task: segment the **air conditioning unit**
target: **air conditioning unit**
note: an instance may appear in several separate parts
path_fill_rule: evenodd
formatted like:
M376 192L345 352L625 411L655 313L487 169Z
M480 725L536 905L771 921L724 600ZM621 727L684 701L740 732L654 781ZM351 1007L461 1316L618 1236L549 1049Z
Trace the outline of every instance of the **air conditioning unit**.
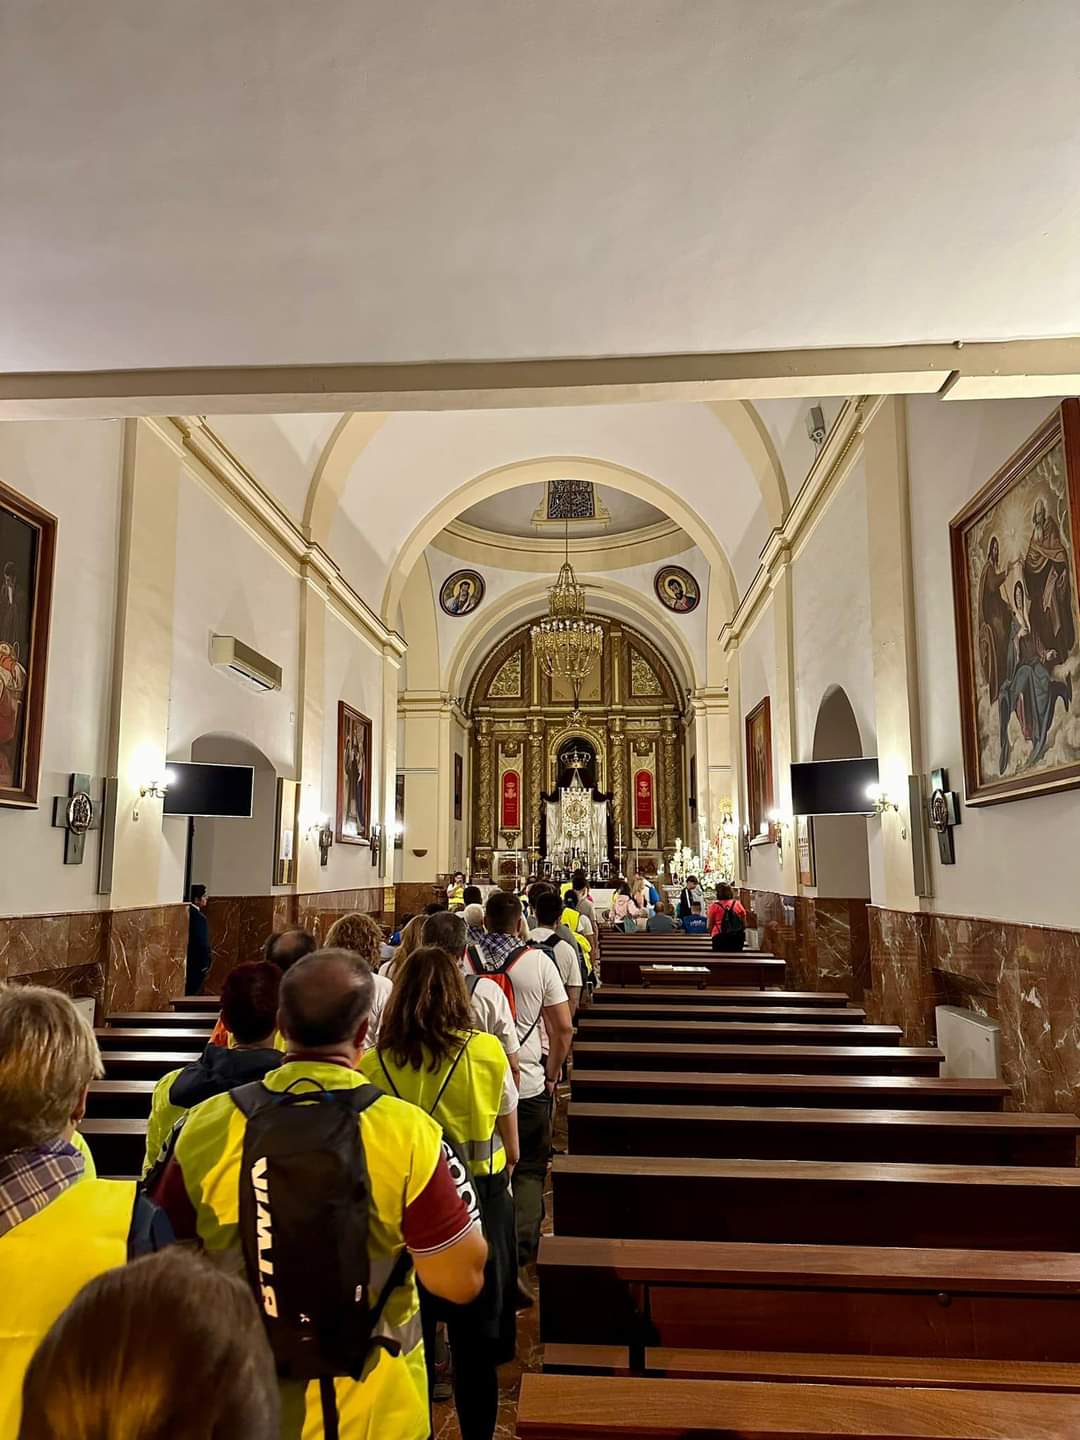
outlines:
M251 690L258 692L280 690L282 683L282 670L279 666L235 637L214 635L211 639L210 659L213 666L230 674Z

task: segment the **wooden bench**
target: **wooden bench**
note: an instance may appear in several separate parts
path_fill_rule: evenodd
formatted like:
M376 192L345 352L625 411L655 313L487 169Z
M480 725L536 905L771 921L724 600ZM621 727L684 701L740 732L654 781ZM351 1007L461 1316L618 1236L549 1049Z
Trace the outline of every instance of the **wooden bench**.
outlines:
M648 1080L647 1072L685 1070L698 1072L789 1073L838 1075L937 1076L944 1057L939 1049L928 1047L829 1045L737 1045L648 1042L634 1043L602 1042L582 1039L575 1043L573 1054L574 1069L621 1069L639 1073L639 1079Z
M107 1079L130 1079L157 1080L170 1071L190 1064L199 1059L201 1051L180 1050L162 1051L133 1049L124 1051L105 1050L102 1054Z
M173 1050L190 1048L199 1053L205 1048L211 1032L210 1028L193 1027L161 1028L139 1027L112 1027L95 1030L95 1035L103 1055L111 1051L137 1048L143 1050Z
M555 1235L598 1235L624 1239L723 1240L761 1244L872 1245L886 1238L890 1245L1015 1250L1080 1250L1080 1170L1064 1168L889 1164L808 1161L556 1155L551 1170Z
M220 1009L220 997L216 995L179 996L170 1001L173 1011L188 1012L193 1011L217 1014Z
M95 1119L134 1118L148 1118L150 1111L152 1097L157 1081L148 1079L123 1080L105 1079L91 1081L88 1090L87 1117Z
M1080 1256L1070 1254L880 1247L659 1242L551 1236L542 1238L539 1259L541 1339L545 1342L628 1345L632 1371L642 1372L646 1346L684 1347L700 1350L785 1352L1067 1362L1080 1363Z
M788 1005L782 1003L782 992L776 995L776 1004L755 1006L704 1003L696 1005L670 1001L659 996L647 1003L619 1004L606 1003L579 1014L579 1023L587 1022L590 1026L597 1021L635 1021L658 1020L685 1022L734 1021L758 1025L773 1024L842 1025L850 1027L863 1027L866 1021L866 1012L858 1007L849 1009ZM703 995L710 1001L719 992L706 990Z
M697 1007L730 1006L773 1007L780 1006L821 1007L833 1010L845 1008L849 998L841 992L791 991L773 988L715 987L704 993L696 988L667 991L660 997L649 987L630 986L613 988L603 986L594 993L594 1004L606 1010L607 1006L628 1007L633 1004L648 1007L677 1005Z
M579 1022L579 1037L589 1041L634 1043L651 1040L679 1043L737 1043L757 1046L767 1044L833 1046L899 1046L903 1033L900 1027L889 1025L843 1025L758 1021L756 1017L743 1020L679 1019L609 1019L606 1012L598 1016L583 1015Z
M641 1155L725 1158L792 1159L897 1163L1075 1167L1080 1116L1059 1114L939 1112L914 1110L872 1110L766 1107L585 1104L573 1101L567 1110L569 1152L576 1155Z
M1035 1361L950 1359L927 1357L695 1349L657 1346L645 1347L643 1369L632 1370L629 1346L551 1344L543 1346L542 1363L544 1373L630 1376L639 1373L651 1378L718 1379L806 1384L811 1383L871 1385L898 1387L1080 1393L1080 1364Z
M605 986L637 986L647 982L643 972L652 966L673 963L684 963L705 967L708 972L706 982L709 986L726 987L775 986L783 984L786 968L785 960L772 956L717 957L710 953L691 959L670 960L652 955L611 955L604 952L601 959L601 975ZM679 976L683 986L692 984L682 972L668 970L669 977Z
M90 1148L99 1174L122 1178L138 1177L142 1171L146 1148L147 1118L86 1118L79 1127Z
M765 1106L837 1106L864 1109L1001 1110L1011 1088L1000 1081L943 1077L731 1074L712 1072L650 1071L640 1075L625 1070L574 1069L572 1073L572 1099L588 1103Z
M790 1385L702 1380L653 1379L527 1374L523 1376L515 1432L521 1440L571 1440L617 1436L622 1440L669 1440L672 1436L719 1437L729 1440L824 1440L834 1437L871 1437L875 1440L1075 1440L1080 1426L1080 1398L1071 1394L907 1388L894 1390L871 1386Z
M161 1028L178 1028L205 1029L206 1035L211 1032L216 1022L216 1012L202 1012L145 1011L141 1012L119 1012L106 1017L106 1026L111 1027L130 1028L134 1027Z

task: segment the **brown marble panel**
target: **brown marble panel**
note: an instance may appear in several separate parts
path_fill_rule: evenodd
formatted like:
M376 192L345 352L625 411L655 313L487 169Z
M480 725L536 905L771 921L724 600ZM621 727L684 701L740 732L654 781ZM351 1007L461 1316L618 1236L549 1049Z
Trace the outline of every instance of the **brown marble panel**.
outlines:
M40 970L32 974L8 976L8 984L31 984L54 988L75 998L92 997L96 1003L98 1020L102 1019L105 983L105 969L103 964L97 963L62 968Z
M173 998L184 993L188 921L186 904L174 904L110 912L108 968L106 975L105 1002L108 1011L166 1009Z
M30 979L36 973L97 964L103 961L106 924L103 912L74 912L65 914L5 917L0 918L0 978Z
M276 929L289 928L288 924L275 925L275 896L258 896L211 897L208 903L207 914L212 946L212 963L204 989L209 993L216 993L230 971L238 964L260 959L265 940Z
M861 1004L870 986L869 947L869 924L866 901L861 899L819 897L811 901L814 911L817 954L816 976L818 989L842 991Z
M904 1030L907 1045L925 1045L933 1027L933 1007L940 997L931 964L931 917L927 914L902 912L869 906L870 949L873 983L868 1011L873 1022L899 1024Z
M383 905L383 888L379 886L335 891L306 893L297 896L297 924L322 940L335 920L342 915L356 912L381 916Z
M430 903L446 904L446 887L433 882L409 882L398 884L395 888L395 921L400 922L404 916L421 913Z

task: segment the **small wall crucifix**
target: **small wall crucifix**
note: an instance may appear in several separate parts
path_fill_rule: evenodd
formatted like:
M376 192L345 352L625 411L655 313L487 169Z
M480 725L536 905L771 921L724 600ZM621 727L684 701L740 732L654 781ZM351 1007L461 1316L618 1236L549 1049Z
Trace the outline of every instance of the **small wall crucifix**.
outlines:
M70 778L68 795L55 797L53 808L53 827L66 830L64 864L69 865L81 864L84 857L86 834L100 827L100 815L90 793L91 776L80 773L73 773Z
M931 793L928 805L929 823L938 835L940 860L942 864L949 865L955 864L954 827L961 823L959 796L949 789L948 772L944 769L936 769L931 774Z

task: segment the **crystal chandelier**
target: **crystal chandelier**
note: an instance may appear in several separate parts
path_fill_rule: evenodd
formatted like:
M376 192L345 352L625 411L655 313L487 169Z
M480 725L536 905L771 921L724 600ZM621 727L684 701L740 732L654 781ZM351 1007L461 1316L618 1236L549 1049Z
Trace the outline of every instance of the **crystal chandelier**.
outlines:
M582 682L601 653L603 641L603 629L601 625L586 618L586 602L584 589L577 581L569 556L567 522L565 538L565 557L555 584L549 591L548 616L530 628L533 649L544 672L549 678L562 677L570 684L574 698L573 720L581 720L580 695Z

